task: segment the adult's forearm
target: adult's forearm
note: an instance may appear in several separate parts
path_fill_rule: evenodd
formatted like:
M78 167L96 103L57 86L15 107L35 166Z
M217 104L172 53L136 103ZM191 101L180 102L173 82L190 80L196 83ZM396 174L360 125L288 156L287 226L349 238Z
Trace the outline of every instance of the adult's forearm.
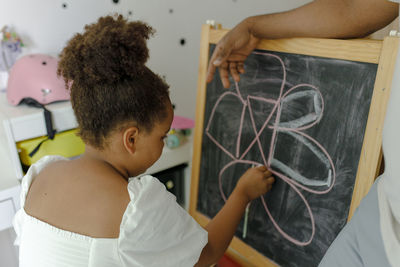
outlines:
M289 11L278 13L250 17L241 22L248 26L250 32L256 37L261 38L271 39L293 37L310 37L333 38L344 38L363 37L385 26L395 19L398 15L398 4L384 0L317 0L295 9Z

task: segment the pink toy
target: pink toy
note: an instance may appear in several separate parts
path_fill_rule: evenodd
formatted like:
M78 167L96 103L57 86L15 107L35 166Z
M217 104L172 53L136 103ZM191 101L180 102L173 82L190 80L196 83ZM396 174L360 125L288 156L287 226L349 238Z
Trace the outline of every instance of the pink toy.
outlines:
M171 129L189 129L194 128L195 124L193 120L188 118L183 117L175 115L173 119L172 126L171 124Z
M56 75L58 60L52 56L41 54L33 54L24 56L17 60L11 69L8 81L7 92L7 96L8 102L12 105L17 105L25 98L32 98L42 104L46 104L57 101L65 100L69 100L69 93L66 89L64 80Z

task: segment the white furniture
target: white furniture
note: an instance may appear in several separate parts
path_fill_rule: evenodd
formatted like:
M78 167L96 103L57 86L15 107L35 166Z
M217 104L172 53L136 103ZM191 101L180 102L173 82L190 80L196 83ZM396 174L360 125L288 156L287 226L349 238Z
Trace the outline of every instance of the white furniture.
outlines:
M12 162L7 161L7 165L11 164L14 175L14 178L21 179L23 176L22 168L19 159L16 143L17 142L46 135L47 133L42 109L32 107L22 104L15 107L9 104L7 101L5 93L0 93L0 118L2 125L2 134L0 135L2 143L6 143L8 149L1 158L8 157ZM66 130L77 128L77 123L72 110L70 103L66 101L47 105L46 108L52 112L53 126L59 133ZM2 161L0 164L5 164Z

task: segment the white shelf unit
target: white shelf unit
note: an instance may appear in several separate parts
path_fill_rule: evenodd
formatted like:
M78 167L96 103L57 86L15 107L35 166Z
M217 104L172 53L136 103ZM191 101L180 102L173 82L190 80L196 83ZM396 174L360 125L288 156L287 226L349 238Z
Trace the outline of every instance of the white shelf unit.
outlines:
M8 153L7 157L11 159L14 172L14 178L20 180L23 176L22 166L21 166L16 145L17 142L34 138L47 135L46 126L42 109L32 107L22 104L17 106L13 106L8 103L6 97L6 93L0 93L0 119L2 120L4 136L1 136L7 144L8 148ZM54 129L58 132L76 128L77 124L70 102L66 101L47 105L46 108L52 112L52 120Z

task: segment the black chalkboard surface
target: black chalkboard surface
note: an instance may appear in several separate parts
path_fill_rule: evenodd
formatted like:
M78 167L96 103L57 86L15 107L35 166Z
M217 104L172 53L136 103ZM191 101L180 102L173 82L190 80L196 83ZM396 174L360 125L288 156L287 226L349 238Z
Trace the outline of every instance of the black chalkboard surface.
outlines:
M224 89L217 74L209 85L204 82L206 66L217 42L225 32L203 28L200 61L198 98L193 158L190 212L200 224L204 225L217 214L234 188L241 175L249 168L260 164L269 166L277 180L270 192L250 203L236 233L230 249L231 254L245 266L317 266L329 246L351 216L363 195L367 192L376 174L380 149L380 138L389 90L393 67L390 52L383 54L385 43L362 43L357 40L340 43L346 46L350 56L343 56L335 41L326 41L322 39L302 40L266 41L260 49L254 51L245 62L245 71L239 83L233 83L229 89ZM332 48L337 49L339 56L331 55ZM362 60L372 54L376 59ZM297 43L306 47L299 49ZM311 47L315 43L322 47ZM353 57L357 52L363 55ZM389 74L382 78L382 72Z
M197 209L211 218L215 216L224 204L224 198L229 195L243 172L254 164L268 165L275 171L276 183L273 188L264 198L253 201L249 207L247 231L244 239L243 221L235 235L275 262L283 266L316 266L335 237L346 223L350 206L377 69L377 64L355 62L317 57L256 50L245 63L246 73L241 76L241 81L225 91L219 78L214 79L207 87L204 128Z

